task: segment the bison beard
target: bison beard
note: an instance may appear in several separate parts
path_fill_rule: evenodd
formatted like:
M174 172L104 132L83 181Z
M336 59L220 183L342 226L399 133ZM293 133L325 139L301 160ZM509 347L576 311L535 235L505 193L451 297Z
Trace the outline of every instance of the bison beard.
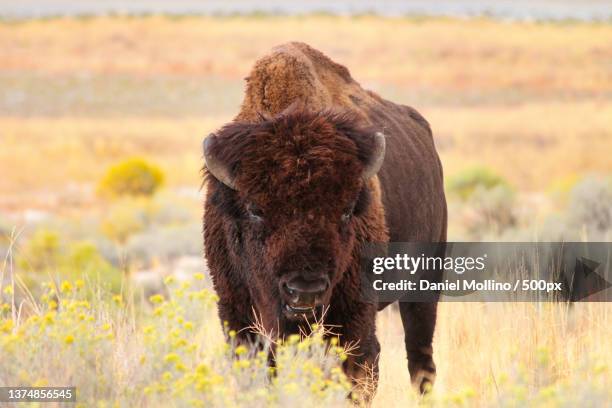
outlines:
M442 185L442 171L428 123L413 109L387 101L359 86L346 69L305 44L291 43L277 48L269 55L258 61L247 79L247 90L241 111L233 121L205 139L204 154L206 162L204 228L205 253L219 300L219 316L244 341L254 341L253 325L256 319L272 336L284 336L307 328L305 316L320 317L325 309L324 323L333 326L342 344L357 344L357 348L345 363L345 372L356 384L369 379L368 390L374 390L377 379L379 346L375 331L375 313L387 305L367 303L362 297L359 252L362 243L395 241L442 242L446 241L446 205ZM432 344L436 318L436 303L400 303L400 309L412 382L420 392L426 391L435 377Z

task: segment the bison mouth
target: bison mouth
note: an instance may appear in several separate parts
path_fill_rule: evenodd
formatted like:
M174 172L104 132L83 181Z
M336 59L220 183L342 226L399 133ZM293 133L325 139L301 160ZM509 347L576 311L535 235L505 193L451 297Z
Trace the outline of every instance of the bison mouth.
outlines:
M283 308L283 316L289 320L296 321L311 320L318 321L322 318L323 314L323 305L309 306L293 306L285 304Z

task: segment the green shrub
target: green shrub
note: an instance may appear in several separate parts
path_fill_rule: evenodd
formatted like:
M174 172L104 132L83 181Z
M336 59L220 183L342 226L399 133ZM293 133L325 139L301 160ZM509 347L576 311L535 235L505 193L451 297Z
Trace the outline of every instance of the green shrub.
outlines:
M121 291L122 279L122 272L118 269L114 267L105 259L101 255L98 249L93 243L86 241L78 241L71 244L68 249L67 254L62 260L60 272L62 279L81 279L101 287L113 293L118 293Z
M503 177L499 176L491 170L483 167L473 167L465 170L448 179L447 186L447 192L458 197L463 200L470 198L477 190L491 190L499 186L509 188L508 184Z
M124 244L128 243L134 235L149 234L156 234L160 229L179 228L196 225L201 229L201 223L199 219L199 203L185 201L178 197L165 194L157 194L154 198L134 197L125 197L114 201L110 206L100 224L101 232L110 240ZM154 242L158 242L157 248L168 246L168 248L178 248L176 242L153 238ZM187 246L191 248L192 244Z
M201 224L196 223L173 226L154 227L130 236L125 243L125 248L130 264L134 264L142 266L148 266L157 261L168 263L175 259L185 256L200 256L201 252Z
M581 180L581 176L575 173L571 173L563 177L556 179L551 183L547 189L547 192L555 202L560 203L566 204L571 193L571 192L575 187Z
M121 288L122 272L111 265L109 261L102 256L94 243L82 240L66 243L57 232L43 228L36 231L20 250L17 260L17 264L20 270L26 272L21 275L29 289L33 289L40 280L41 276L49 275L58 279L83 280L94 283L98 286L103 286L112 292L117 293Z
M608 179L602 177L590 176L577 183L571 191L568 209L568 219L571 226L578 229L586 228L587 232L602 233L612 230L612 182Z
M108 213L101 223L101 229L105 236L110 239L123 244L132 235L146 229L150 226L153 209L150 200L135 198L124 198L114 203L109 210Z
M151 196L162 186L164 179L164 175L162 171L159 167L140 158L131 158L115 165L109 168L99 185L98 190L101 195L113 197L129 195L130 196Z
M60 261L61 253L60 237L57 232L43 228L35 231L34 233L21 250L17 262L18 266L23 269L29 270L40 271L56 267Z
M466 205L470 208L472 215L470 222L467 223L467 229L472 238L480 240L491 234L498 236L511 228L515 227L517 222L515 214L515 195L513 191L505 185L498 185L489 189L478 187L470 197Z

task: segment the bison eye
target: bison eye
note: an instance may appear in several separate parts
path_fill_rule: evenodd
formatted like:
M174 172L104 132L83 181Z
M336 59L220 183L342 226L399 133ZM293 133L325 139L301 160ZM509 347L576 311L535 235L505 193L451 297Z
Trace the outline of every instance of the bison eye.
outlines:
M341 217L341 221L344 223L346 223L352 218L354 210L354 206L352 206L344 212Z
M263 213L261 209L254 204L250 203L246 205L246 210L250 218L255 221L261 221L263 218Z

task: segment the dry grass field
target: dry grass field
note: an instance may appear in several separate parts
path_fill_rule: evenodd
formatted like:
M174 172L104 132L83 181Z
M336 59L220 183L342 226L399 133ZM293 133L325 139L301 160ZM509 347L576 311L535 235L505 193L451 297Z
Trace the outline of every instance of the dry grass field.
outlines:
M609 404L610 366L611 332L609 322L611 310L609 304L584 303L569 311L565 305L542 305L522 303L459 303L449 302L440 304L440 314L434 345L438 376L431 402L432 406L516 406L605 406ZM379 319L378 328L381 341L381 380L374 406L415 406L420 402L411 388L405 386L409 383L404 357L401 326L398 315L392 311L383 311Z
M277 44L294 40L307 42L348 67L357 81L388 99L415 107L430 120L447 177L474 165L486 166L501 175L521 194L541 194L553 186L591 173L612 174L612 25L600 23L515 23L484 20L313 16L298 17L95 17L0 22L0 230L28 211L43 211L57 224L82 239L100 235L97 219L115 214L94 193L97 182L111 163L137 155L157 163L165 173L167 190L195 190L200 186L201 139L231 118L241 102L243 80L255 60ZM399 316L390 308L379 315L378 327L382 348L380 386L374 405L379 407L422 404L436 406L526 406L605 406L611 403L612 310L608 304L472 304L442 302L434 346L439 376L432 398L421 402L410 388ZM110 347L118 361L136 344L126 336L133 322L111 321L117 332ZM190 216L196 233L187 237L199 243L199 217ZM139 225L137 245L151 246ZM139 365L135 358L125 361L126 372ZM460 216L451 212L451 224L458 224ZM10 275L5 264L0 278ZM26 250L28 245L22 242L16 250ZM307 400L293 399L295 407ZM189 209L200 207L196 199ZM160 248L174 240L165 239Z
M114 158L131 154L150 155L167 165L172 184L198 184L199 174L193 169L199 158L200 138L232 117L240 102L244 77L255 60L277 44L292 40L306 41L350 68L355 79L389 99L419 108L431 122L448 175L474 163L491 165L521 189L542 190L559 178L596 171L610 172L612 97L612 26L605 24L503 23L485 20L349 18L320 16L316 17L258 17L212 18L180 17L51 19L0 24L0 139L3 147L0 159L11 176L0 179L2 197L43 188L61 188L68 180L87 184Z

